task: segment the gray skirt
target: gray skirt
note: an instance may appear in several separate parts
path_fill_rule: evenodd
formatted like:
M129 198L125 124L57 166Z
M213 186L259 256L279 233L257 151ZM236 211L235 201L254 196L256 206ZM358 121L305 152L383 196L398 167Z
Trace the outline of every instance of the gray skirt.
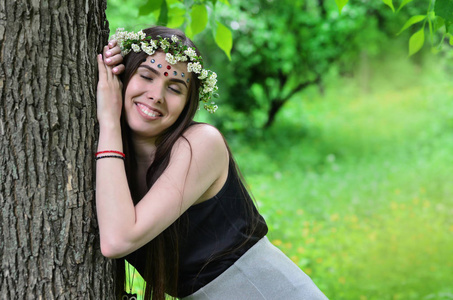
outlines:
M281 251L269 242L268 238L264 237L255 245L250 249L236 262L218 277L207 285L188 297L183 298L183 300L265 300L278 300L282 299L289 300L325 300L327 298L318 288L308 276Z

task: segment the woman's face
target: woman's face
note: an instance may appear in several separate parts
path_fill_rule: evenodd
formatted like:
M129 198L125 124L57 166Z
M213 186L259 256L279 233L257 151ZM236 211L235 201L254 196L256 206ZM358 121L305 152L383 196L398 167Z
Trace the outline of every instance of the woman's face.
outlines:
M133 76L131 78L125 92L124 107L126 120L134 135L146 138L153 138L158 136L166 129L175 123L182 111L186 103L189 92L189 84L188 80L191 80L191 75L187 70L187 64L179 62L175 65L170 65L165 59L165 53L161 52L157 52L153 55L147 57L146 61L140 64Z

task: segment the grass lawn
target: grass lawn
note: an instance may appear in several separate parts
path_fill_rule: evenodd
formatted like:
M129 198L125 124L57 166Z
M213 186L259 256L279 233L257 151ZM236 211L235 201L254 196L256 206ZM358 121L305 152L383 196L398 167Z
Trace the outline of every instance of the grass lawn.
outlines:
M407 63L402 72L393 64L370 81L365 88L352 79L338 79L327 84L326 92L321 96L316 88L306 91L288 103L271 129L254 139L235 138L231 147L262 212L270 226L269 238L308 274L330 299L453 299L453 122L453 89L445 71L421 69Z

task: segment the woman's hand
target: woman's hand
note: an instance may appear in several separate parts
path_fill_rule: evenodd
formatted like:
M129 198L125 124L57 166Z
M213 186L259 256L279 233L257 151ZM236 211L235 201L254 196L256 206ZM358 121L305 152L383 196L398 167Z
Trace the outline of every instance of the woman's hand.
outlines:
M125 67L122 63L123 59L122 55L121 54L121 50L116 40L112 40L110 41L109 41L108 45L104 47L104 60L105 64L111 67L112 67L112 72L117 75L121 74L124 71Z
M99 79L97 89L97 116L100 126L119 126L120 117L122 108L122 84L117 75L113 74L112 67L106 64L102 54L98 54L97 58L99 74ZM104 49L104 53L109 52L107 45Z

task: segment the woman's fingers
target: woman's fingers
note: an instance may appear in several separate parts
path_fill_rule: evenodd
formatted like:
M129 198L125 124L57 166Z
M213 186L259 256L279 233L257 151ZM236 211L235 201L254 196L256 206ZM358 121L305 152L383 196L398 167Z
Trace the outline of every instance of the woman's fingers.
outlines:
M113 39L109 41L108 44L109 48L113 48L118 45L117 40Z
M115 66L112 70L112 72L116 75L121 74L123 71L124 73L125 67L123 64L119 64L121 65Z
M116 40L112 40L108 42L109 52L113 55L121 54L121 50Z
M108 44L108 45L104 47L104 51L103 51L105 63L109 66L110 66L114 67L112 71L115 74L120 74L124 71L123 58L121 54L121 50L119 46L118 45L116 40L111 40Z
M105 62L106 64L110 66L120 65L122 63L123 59L124 58L120 55L122 54L118 54L108 57L106 55Z
M106 64L102 54L98 54L97 58L99 74L99 81L110 81L115 75L114 73L113 75L112 67Z
M103 58L102 54L98 54L97 58L98 66L99 77L99 81L106 80L107 76L106 67Z

